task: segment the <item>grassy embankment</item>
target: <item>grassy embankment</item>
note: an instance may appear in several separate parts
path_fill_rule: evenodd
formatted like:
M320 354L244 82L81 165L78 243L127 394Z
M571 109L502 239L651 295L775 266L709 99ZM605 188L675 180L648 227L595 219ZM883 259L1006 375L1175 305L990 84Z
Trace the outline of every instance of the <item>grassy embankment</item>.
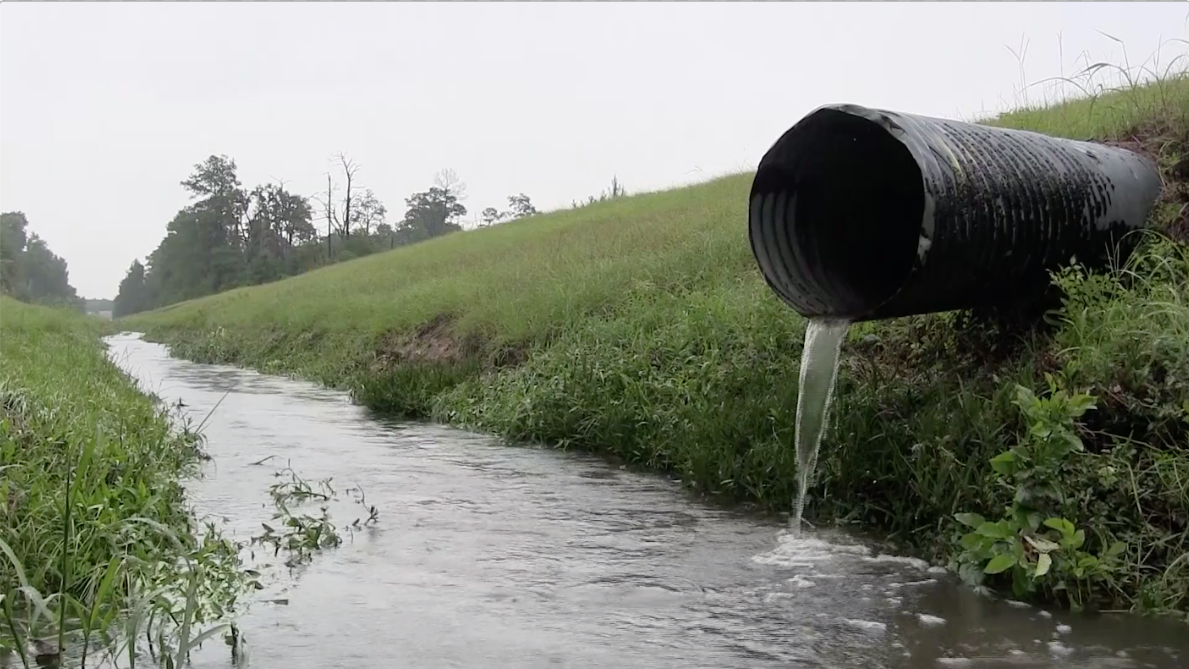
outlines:
M248 582L239 568L235 548L210 527L202 529L184 504L181 480L198 458L199 437L172 429L168 414L107 358L100 336L111 323L77 313L25 304L0 296L0 522L0 665L11 653L28 665L38 650L30 641L39 638L79 659L94 650L134 652L122 640L150 634L165 646L185 653L178 639L196 637L198 623L222 617Z
M452 236L328 268L269 285L224 293L131 318L126 324L170 345L178 356L301 376L352 390L367 405L471 426L506 436L613 454L633 463L670 472L700 491L788 509L795 492L793 426L803 322L766 288L749 251L745 222L750 175L737 175L682 190L647 194ZM820 521L833 520L881 529L905 549L948 562L970 579L1029 598L1121 609L1189 610L1189 256L1182 245L1154 238L1131 265L1103 279L1066 275L1067 305L1050 328L1034 328L1019 336L952 313L855 326L845 345L831 432L826 436L810 513ZM1169 183L1155 221L1164 231L1184 235L1189 124L1189 80L1181 77L1062 105L1007 114L990 122L1063 136L1124 142L1157 158ZM1047 372L1056 386L1091 394L1098 406L1082 415L1085 401L1048 391ZM1004 523L960 516L978 530L965 539L954 515L974 512ZM1016 383L1037 392L1039 400L1019 395Z

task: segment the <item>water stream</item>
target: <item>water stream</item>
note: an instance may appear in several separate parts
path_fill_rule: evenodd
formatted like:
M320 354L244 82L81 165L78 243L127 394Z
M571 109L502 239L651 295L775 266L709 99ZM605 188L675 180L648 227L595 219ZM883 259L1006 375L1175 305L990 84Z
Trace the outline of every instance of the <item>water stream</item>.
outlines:
M1037 667L1175 669L1189 660L1186 626L1128 616L1086 616L1021 607L979 596L936 567L886 553L878 542L823 528L808 537L794 537L785 520L754 516L698 501L666 478L626 471L595 457L543 448L510 447L488 437L435 425L391 421L352 404L342 392L225 366L201 365L171 358L162 347L127 335L109 339L114 360L169 403L183 402L196 423L213 410L204 430L212 460L186 490L198 514L218 520L230 537L246 541L274 512L267 490L286 463L311 481L332 476L337 489L359 485L379 511L379 521L293 571L264 559L264 585L239 623L245 648L237 665L220 639L209 640L193 657L194 669L447 668L825 668L888 669ZM359 516L359 506L347 501L329 508L342 525Z
M833 389L836 381L841 343L850 325L850 321L839 319L813 318L807 323L799 375L799 389L796 416L795 441L798 469L798 494L791 526L794 536L799 536L807 491L813 480L821 440L827 424L829 408L833 398Z

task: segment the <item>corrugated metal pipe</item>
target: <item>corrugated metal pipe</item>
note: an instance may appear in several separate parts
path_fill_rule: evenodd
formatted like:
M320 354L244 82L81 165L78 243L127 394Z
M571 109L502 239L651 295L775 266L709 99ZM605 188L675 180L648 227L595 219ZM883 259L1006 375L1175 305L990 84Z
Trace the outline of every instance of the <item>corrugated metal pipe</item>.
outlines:
M1098 144L1053 138L1040 134L840 104L824 106L805 116L778 140L760 161L750 195L749 234L753 252L770 287L801 315L867 320L969 308L1010 305L1042 293L1049 287L1049 272L1074 258L1090 267L1100 267L1112 256L1125 257L1137 236L1124 234L1144 226L1162 186L1155 165L1135 153Z

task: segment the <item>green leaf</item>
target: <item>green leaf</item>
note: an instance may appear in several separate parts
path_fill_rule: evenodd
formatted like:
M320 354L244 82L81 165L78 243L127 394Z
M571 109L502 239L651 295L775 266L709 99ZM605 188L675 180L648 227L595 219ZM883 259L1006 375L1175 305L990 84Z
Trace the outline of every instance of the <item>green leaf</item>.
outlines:
M1014 533L1006 521L1000 521L996 522L985 522L976 529L976 532L981 535L993 539L1011 539L1014 535Z
M1013 555L1007 554L1002 554L994 557L990 561L984 568L984 573L989 574L998 574L1010 568L1015 565L1016 559Z
M980 552L989 548L992 543L985 537L975 532L964 534L959 542L962 547L968 550Z
M1077 394L1072 397L1070 401L1070 408L1069 415L1076 418L1081 416L1088 410L1096 408L1096 402L1093 396L1086 394Z
M1039 557L1034 575L1034 578L1038 578L1048 573L1052 563L1052 557L1047 553L1041 553Z
M1036 512L1031 512L1027 514L1027 525L1030 530L1034 532L1039 529L1041 522L1040 514Z
M1043 523L1045 526L1056 530L1062 534L1064 538L1072 537L1075 531L1074 525L1069 521L1063 518L1055 518L1047 518Z
M92 630L96 629L102 607L114 586L114 580L121 564L119 556L115 556L110 561L103 578L96 592L90 613L88 624L88 629Z
M990 463L996 472L1004 476L1010 476L1014 471L1015 456L1014 452L1009 450L1001 453L990 460Z
M954 515L955 519L962 524L972 528L976 528L985 522L984 518L980 515L976 513L959 513Z
M1041 537L1027 536L1026 535L1025 540L1039 551L1042 553L1046 553L1057 550L1060 548L1059 544L1050 541Z
M1072 542L1072 547L1075 549L1079 549L1084 545L1085 539L1085 530L1079 529L1074 535Z
M1112 544L1107 550L1104 557L1113 558L1123 553L1126 549L1126 544L1120 541Z
M1030 431L1033 436L1042 439L1047 439L1052 433L1052 428L1043 424L1037 424L1032 427Z

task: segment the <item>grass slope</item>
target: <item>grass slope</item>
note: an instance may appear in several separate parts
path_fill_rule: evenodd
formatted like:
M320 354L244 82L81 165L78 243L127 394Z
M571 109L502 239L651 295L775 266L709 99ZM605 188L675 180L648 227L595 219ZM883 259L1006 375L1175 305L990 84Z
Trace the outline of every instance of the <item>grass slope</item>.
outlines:
M173 607L188 575L201 572L204 584L193 597L198 618L208 614L218 618L235 600L240 578L235 548L210 528L198 539L198 524L184 504L182 478L198 458L196 435L174 431L165 412L109 360L99 337L110 323L78 313L25 304L0 296L0 526L0 598L5 614L0 620L0 657L6 648L22 651L25 636L75 637L80 631L101 634L139 603L142 614L183 616Z
M671 472L698 490L787 509L795 492L793 426L803 322L765 287L749 250L745 222L750 175L737 175L681 190L647 194L459 234L328 268L266 286L236 290L134 317L127 322L191 359L245 365L349 388L369 406L469 425L517 440L534 440L614 454L632 463ZM1150 610L1189 609L1189 259L1183 246L1160 239L1145 245L1131 265L1108 277L1066 274L1067 304L1054 327L1012 331L952 313L855 326L845 346L833 427L825 441L811 511L818 519L857 523L884 531L906 549L950 562L970 580L1036 599ZM1184 233L1189 129L1189 81L1182 77L1044 109L1023 110L989 121L998 125L1123 143L1156 156L1168 181L1157 224L1175 236ZM1046 531L1029 513L1002 512L1014 499L1084 532L1082 540L1072 531L1043 569L1034 543ZM954 514L966 512L1015 518L1025 525L995 539L991 522L969 539ZM1068 434L1086 448L1045 461ZM1013 554L1010 570L986 574L997 553ZM1011 448L1018 464L1013 472L989 460ZM1096 399L1097 408L1082 415L1084 401L1068 396L1083 391ZM1017 385L1036 391L1030 400Z

